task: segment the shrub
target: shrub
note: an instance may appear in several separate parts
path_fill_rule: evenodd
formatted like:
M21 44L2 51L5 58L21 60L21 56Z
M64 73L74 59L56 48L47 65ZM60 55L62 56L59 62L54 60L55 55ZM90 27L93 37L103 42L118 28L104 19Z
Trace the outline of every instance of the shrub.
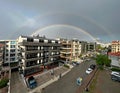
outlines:
M111 68L112 71L116 71L120 72L120 68L116 68L115 67Z
M0 88L6 87L8 82L9 82L9 79L2 79L0 82Z
M70 68L69 65L65 64L64 63L64 67L69 68Z

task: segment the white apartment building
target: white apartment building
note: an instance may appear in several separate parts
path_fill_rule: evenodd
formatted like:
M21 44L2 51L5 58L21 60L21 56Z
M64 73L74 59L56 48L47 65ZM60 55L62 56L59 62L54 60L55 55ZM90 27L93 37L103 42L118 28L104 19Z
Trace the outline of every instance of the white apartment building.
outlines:
M18 67L18 55L17 44L16 40L1 40L0 42L4 44L5 45L4 54L4 63L2 64L6 65L10 65L12 67L10 68Z

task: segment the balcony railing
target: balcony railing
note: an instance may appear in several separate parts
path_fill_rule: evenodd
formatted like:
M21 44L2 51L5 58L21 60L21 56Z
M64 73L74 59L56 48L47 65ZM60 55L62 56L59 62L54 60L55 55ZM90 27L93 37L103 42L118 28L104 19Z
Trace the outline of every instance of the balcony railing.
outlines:
M26 46L24 45L35 46L61 46L61 44L56 43L52 44L54 43L44 43L32 42L21 42L18 44L22 45Z

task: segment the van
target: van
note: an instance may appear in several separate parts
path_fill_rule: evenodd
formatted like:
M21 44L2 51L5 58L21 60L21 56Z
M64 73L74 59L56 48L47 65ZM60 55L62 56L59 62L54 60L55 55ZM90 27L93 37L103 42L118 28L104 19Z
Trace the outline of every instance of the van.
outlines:
M28 78L28 87L31 89L35 88L36 86L37 88L37 83L34 77L32 76Z

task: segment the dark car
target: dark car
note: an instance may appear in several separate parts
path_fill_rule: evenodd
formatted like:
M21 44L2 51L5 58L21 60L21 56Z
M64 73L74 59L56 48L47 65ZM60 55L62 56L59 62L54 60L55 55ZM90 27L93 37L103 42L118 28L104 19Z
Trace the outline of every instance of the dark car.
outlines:
M28 78L28 84L29 88L33 89L33 88L37 87L37 83L34 77L32 76Z
M111 74L111 79L115 81L119 81L120 83L120 72L112 71Z
M90 68L94 70L96 66L97 65L94 64L90 65Z

